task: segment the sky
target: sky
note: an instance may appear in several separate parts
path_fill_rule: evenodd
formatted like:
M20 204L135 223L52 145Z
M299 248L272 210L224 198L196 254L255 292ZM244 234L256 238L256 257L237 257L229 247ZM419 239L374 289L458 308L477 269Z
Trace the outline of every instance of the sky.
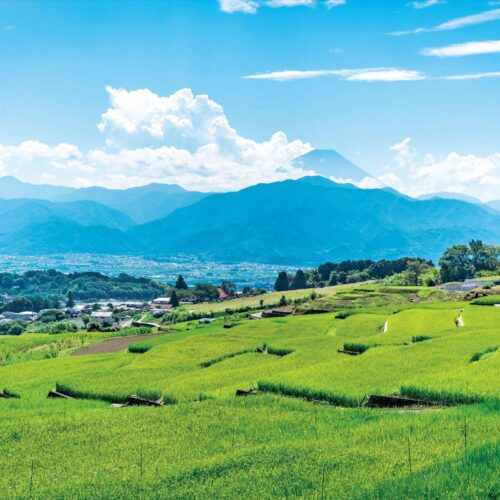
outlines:
M94 185L122 188L152 182L176 183L188 189L207 191L235 190L257 183L300 177L309 173L294 166L293 159L315 148L336 150L378 179L381 185L389 185L409 195L446 191L465 193L484 200L500 199L500 0L201 0L82 2L0 1L0 175L13 175L24 181L82 187Z

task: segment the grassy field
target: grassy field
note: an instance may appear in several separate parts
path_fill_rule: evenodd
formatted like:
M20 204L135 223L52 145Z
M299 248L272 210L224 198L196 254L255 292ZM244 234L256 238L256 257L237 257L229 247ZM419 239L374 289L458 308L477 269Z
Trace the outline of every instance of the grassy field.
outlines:
M495 473L500 463L500 308L457 302L455 295L443 296L430 289L383 289L367 286L321 289L320 304L334 308L332 312L251 321L239 315L229 329L223 316L204 326L196 321L174 325L168 333L131 344L128 352L73 357L64 355L74 347L61 348L60 356L37 359L21 356L39 346L35 335L0 340L0 349L17 359L0 367L0 385L19 394L21 399L0 399L0 492L4 498L93 497L169 497L182 498L205 497L422 498L496 498L500 493L500 480ZM409 395L458 406L436 406L421 411L360 408L365 395ZM133 393L154 397L162 394L167 404L161 408L112 408L109 403L125 401ZM47 400L47 392L57 384L78 398L70 400ZM236 399L236 389L260 388L260 395ZM338 351L354 344L363 353L353 357ZM464 326L455 326L459 315Z

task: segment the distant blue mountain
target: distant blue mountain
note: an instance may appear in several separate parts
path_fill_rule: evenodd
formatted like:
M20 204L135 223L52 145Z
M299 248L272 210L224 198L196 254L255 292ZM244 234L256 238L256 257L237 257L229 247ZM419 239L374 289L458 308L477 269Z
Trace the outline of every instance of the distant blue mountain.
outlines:
M176 209L196 202L205 197L205 193L187 191L177 185L153 183L148 185L124 189L110 189L99 187L82 188L78 189L51 185L38 185L22 182L12 176L0 177L0 199L16 199L21 198L43 200L58 202L91 201L99 203L120 211L125 214L136 223L143 223L164 217Z
M306 177L299 180L256 185L234 193L214 194L191 206L177 210L163 219L132 228L129 232L132 237L146 243L151 252L173 255L181 253L199 255L218 260L245 260L262 262L315 263L327 260L339 260L353 258L392 258L404 255L417 255L422 257L436 259L447 246L477 237L491 243L500 243L500 214L495 215L478 206L455 200L435 199L418 201L384 189L359 189L351 185L337 184L321 177Z
M484 206L452 199L434 198L427 200L415 200L388 189L360 189L350 184L339 184L318 176L310 176L297 180L260 184L235 192L208 195L196 202L173 211L165 217L143 224L134 224L128 216L119 211L94 201L52 202L41 200L0 200L0 252L18 254L44 254L68 252L84 252L145 255L167 257L181 254L222 261L243 261L313 265L323 261L363 258L393 258L407 255L435 259L449 246L475 238L493 244L500 244L500 213Z

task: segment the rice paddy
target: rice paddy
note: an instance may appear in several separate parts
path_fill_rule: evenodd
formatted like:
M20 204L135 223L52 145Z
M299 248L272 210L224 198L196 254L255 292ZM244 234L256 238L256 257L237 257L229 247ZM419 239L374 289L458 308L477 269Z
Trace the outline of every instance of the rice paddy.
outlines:
M494 473L500 462L500 308L457 301L457 297L433 296L434 289L382 289L364 284L366 290L338 288L315 300L331 312L247 321L242 314L230 330L223 315L210 324L178 323L166 333L134 342L123 351L83 356L67 356L82 343L79 334L47 335L26 334L16 338L0 338L0 351L11 360L0 367L0 386L21 398L0 398L0 493L3 498L52 497L108 498L113 497L173 498L212 497L416 498L423 496L439 498L498 497L500 481ZM434 408L410 410L367 409L360 404L368 394L395 395L437 402ZM133 393L150 399L162 397L166 404L160 408L114 408L109 404L125 402ZM55 343L61 341L58 357L32 356L33 349ZM48 391L56 387L75 399L47 399ZM258 390L255 396L235 398L237 389ZM465 326L458 328L455 319L460 315ZM345 355L341 350L357 352L355 356ZM83 342L103 340L93 336Z

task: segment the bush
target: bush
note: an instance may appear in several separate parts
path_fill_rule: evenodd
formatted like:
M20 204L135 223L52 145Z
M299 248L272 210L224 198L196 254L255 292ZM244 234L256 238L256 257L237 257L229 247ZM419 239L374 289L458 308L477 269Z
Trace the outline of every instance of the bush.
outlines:
M343 348L347 351L357 352L361 354L365 352L371 347L365 344L351 343L344 343Z
M412 343L416 343L424 341L431 339L431 337L423 335L412 336Z
M494 306L495 305L500 304L500 295L494 295L490 296L480 297L475 299L470 302L471 304L476 305Z

